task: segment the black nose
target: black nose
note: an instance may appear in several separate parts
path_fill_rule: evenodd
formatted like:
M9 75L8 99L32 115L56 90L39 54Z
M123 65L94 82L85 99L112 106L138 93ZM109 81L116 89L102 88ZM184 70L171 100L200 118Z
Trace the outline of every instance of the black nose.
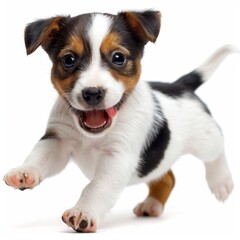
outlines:
M85 88L82 92L83 99L84 99L86 103L92 106L94 106L98 104L103 100L104 96L104 90L100 88L92 87L88 87L90 88Z

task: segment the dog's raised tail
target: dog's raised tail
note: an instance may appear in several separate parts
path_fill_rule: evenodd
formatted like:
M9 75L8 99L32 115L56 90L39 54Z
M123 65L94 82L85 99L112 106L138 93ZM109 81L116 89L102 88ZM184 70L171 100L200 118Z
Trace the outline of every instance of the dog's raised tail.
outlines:
M235 46L231 45L224 45L218 49L206 60L197 68L193 71L188 74L185 75L178 79L175 83L180 86L186 89L186 90L195 91L200 85L208 80L222 62L227 56L233 53L240 53L240 52Z

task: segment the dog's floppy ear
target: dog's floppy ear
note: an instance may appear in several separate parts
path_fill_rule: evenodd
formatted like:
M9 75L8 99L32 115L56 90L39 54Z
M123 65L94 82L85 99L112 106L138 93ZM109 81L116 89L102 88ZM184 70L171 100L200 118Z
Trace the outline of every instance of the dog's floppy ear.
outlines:
M146 44L148 41L155 42L158 36L160 30L161 20L161 13L158 11L146 10L148 11L138 12L122 12L118 14L123 17L126 21L132 31L134 31L141 40Z
M25 36L24 34L26 50L28 55L32 53L41 45L46 52L48 48L57 33L60 31L62 23L68 18L71 18L69 17L58 16L52 18L39 20L31 23L26 26L25 31Z

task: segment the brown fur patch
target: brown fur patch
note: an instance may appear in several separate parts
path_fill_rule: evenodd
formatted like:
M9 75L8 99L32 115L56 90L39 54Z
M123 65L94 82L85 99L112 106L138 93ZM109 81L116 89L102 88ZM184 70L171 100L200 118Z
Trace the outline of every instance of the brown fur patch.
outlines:
M126 12L126 16L130 25L132 28L133 29L142 37L140 38L146 39L146 35L143 29L143 27L139 22L139 20L137 16L132 12Z
M164 177L157 181L154 181L149 184L149 196L156 198L158 200L164 205L166 202L175 184L175 179L173 174L171 170L170 170Z
M56 17L52 22L50 25L45 31L42 38L42 46L44 49L45 45L48 46L48 44L49 38L53 37L54 30L55 31L59 31L60 29L59 25L63 18L61 17Z
M128 61L123 71L124 75L120 72L113 69L112 68L109 70L111 74L117 81L121 81L123 84L128 93L129 93L133 90L137 83L139 79L141 72L141 66L140 61L141 63L141 59L139 56L134 62L133 64L133 61ZM130 71L131 73L133 66L136 70L136 73L133 75L130 74Z
M62 49L58 55L59 58L61 58L68 54L73 53L75 53L77 55L82 55L84 50L84 44L81 38L75 35L71 35L68 40L68 43L65 48Z
M51 75L51 79L54 86L60 95L64 97L67 92L71 91L73 87L75 82L79 77L80 72L78 71L74 71L73 73L69 73L63 68L61 60L63 57L69 54L75 54L76 56L80 56L83 54L84 50L84 45L83 40L79 37L75 35L71 35L68 40L68 43L65 48L64 48L59 52L58 57L59 61L55 63L52 69Z
M127 91L127 92L131 92L134 88L140 76L141 72L141 67L140 60L141 62L141 58L139 55L139 57L133 60L127 60L127 62L125 66L118 69L113 68L109 68L109 70L114 79L123 83ZM112 32L106 36L101 45L100 50L104 55L109 57L111 59L111 55L115 52L119 52L123 53L126 57L127 58L130 56L131 52L120 44L121 36L116 32Z
M36 50L40 45L45 49L48 47L49 43L50 42L54 32L59 31L59 25L63 18L64 17L56 17L54 18L53 18L50 24L46 27L43 30L40 36L34 44L30 45L32 46L27 47L27 54L30 54Z
M61 76L61 73L64 74L64 71L61 66L58 66L56 67L59 69L55 70L54 69L53 67L51 73L51 78L52 84L53 84L55 88L61 96L65 98L66 94L67 93L71 91L73 87L75 82L79 77L79 71L76 71L65 78L61 79L57 78L55 73L53 72L58 71L58 75L60 73ZM62 64L60 63L58 63L58 65Z
M83 53L84 49L84 44L81 38L75 35L71 35L69 39L69 44L70 48L72 48L74 52L80 55Z
M156 25L157 23L157 27L158 31L154 33L149 31L148 29L142 20L136 12L125 12L125 15L127 19L129 24L134 31L138 33L139 36L147 42L148 41L155 42L157 37L159 33L160 26L160 22L161 16L160 12L156 12L154 13L155 21Z
M131 53L127 49L120 45L120 38L121 38L119 34L115 32L112 32L106 36L103 41L101 45L100 50L102 53L106 55L110 53L110 52L119 51L127 56Z

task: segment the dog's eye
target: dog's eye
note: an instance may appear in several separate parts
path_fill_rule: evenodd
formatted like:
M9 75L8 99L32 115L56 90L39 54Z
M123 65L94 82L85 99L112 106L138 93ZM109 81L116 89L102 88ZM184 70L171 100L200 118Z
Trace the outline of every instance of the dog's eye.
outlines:
M64 67L68 69L74 67L75 63L75 57L71 54L67 54L69 55L64 56L62 62Z
M125 55L119 52L115 52L112 57L112 62L116 65L120 66L124 65L126 61L126 57L124 56Z

